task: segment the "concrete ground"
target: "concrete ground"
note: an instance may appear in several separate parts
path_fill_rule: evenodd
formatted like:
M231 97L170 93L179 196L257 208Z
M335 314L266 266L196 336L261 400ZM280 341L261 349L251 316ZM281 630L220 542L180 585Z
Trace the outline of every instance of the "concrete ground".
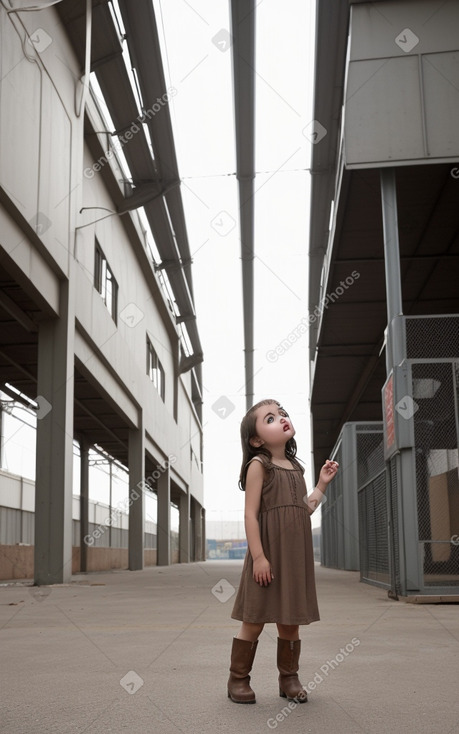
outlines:
M413 732L420 734L459 734L459 617L457 605L417 605L389 600L385 591L359 582L358 574L316 567L321 621L301 629L303 651L300 663L301 681L310 691L309 702L299 706L278 697L275 625L267 625L261 637L252 674L252 684L257 696L257 705L236 705L227 698L226 689L231 641L240 624L229 617L243 562L210 562L149 568L141 572L122 571L74 576L71 585L38 588L21 584L0 587L0 633L2 706L0 731L10 734L39 734L46 732L86 734L113 732L176 734L279 732L366 734Z

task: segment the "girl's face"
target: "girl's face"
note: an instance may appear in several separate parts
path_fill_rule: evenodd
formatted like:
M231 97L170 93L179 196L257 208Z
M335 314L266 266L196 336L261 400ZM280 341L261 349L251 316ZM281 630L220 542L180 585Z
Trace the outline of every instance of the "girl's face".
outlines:
M284 445L295 435L295 430L287 412L275 403L262 406L256 410L256 436L249 440L253 446L258 447L265 445L266 447Z

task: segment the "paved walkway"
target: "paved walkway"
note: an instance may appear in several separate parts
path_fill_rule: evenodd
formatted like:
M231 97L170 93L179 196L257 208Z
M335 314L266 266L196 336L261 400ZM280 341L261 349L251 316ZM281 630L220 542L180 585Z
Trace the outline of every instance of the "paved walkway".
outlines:
M0 730L9 734L48 733L103 734L113 732L176 734L246 734L272 731L323 734L383 734L403 732L422 734L459 734L459 610L457 605L417 605L389 600L384 590L359 583L357 574L316 567L321 621L302 628L303 651L300 671L303 684L311 691L307 705L289 704L278 696L277 686L275 625L267 625L260 639L252 677L258 704L249 706L234 704L225 696L231 639L240 625L229 617L242 565L241 561L211 562L150 568L142 572L113 572L75 576L70 585L37 588L25 585L0 586L0 632L2 708Z

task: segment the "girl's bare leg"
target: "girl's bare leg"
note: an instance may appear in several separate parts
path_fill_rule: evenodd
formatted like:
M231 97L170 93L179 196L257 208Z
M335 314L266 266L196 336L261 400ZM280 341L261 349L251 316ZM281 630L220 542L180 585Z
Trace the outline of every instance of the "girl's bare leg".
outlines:
M294 641L299 640L299 625L284 625L277 623L278 634L279 638L286 640L290 640Z
M262 631L265 623L257 624L242 622L241 628L237 636L238 639L246 640L248 641L255 642L258 638Z

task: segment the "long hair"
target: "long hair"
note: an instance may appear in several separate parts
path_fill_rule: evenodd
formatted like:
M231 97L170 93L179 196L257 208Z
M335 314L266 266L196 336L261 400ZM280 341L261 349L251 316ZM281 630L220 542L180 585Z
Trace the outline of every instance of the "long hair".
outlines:
M248 464L252 458L258 455L265 455L270 462L272 458L271 452L262 446L260 447L253 447L249 440L256 437L256 412L260 407L274 404L281 408L281 404L277 401L272 399L265 399L251 407L242 420L240 429L241 435L242 455L242 461L239 479L239 488L245 492L245 487ZM285 448L285 457L293 460L296 455L297 447L295 439L292 437L287 442Z

